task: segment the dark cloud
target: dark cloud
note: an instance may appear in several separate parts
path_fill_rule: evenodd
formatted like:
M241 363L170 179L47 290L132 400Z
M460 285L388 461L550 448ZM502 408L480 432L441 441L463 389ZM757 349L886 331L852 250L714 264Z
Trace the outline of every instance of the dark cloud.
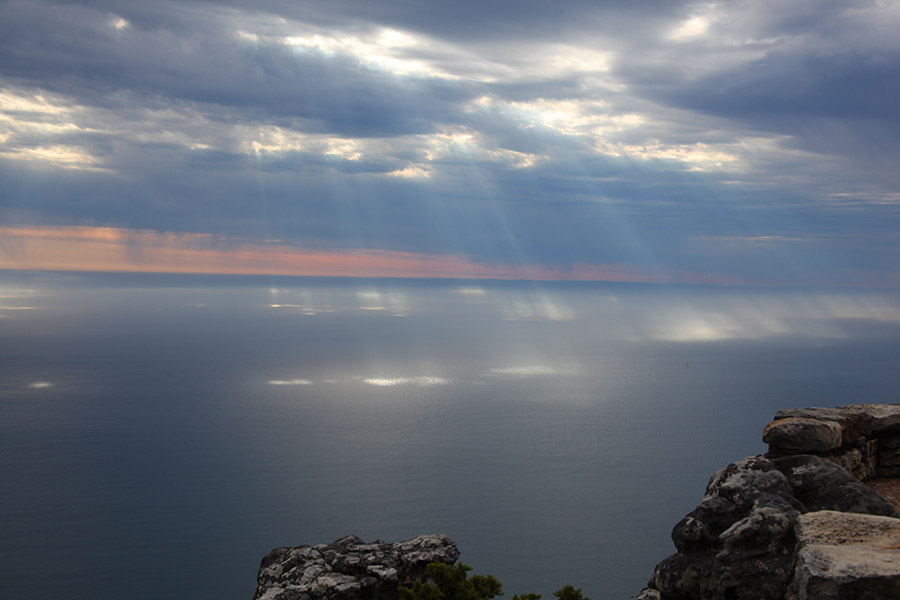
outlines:
M704 270L753 279L779 279L806 267L827 278L829 262L844 269L888 269L898 224L896 159L900 152L897 97L900 92L900 46L893 33L900 16L873 2L739 2L715 5L684 2L291 2L285 1L47 2L41 0L0 4L0 90L8 100L0 111L0 219L9 224L88 224L280 240L297 245L461 253L483 262L617 263L667 270Z
M661 53L657 44L649 45L647 55L617 64L618 74L632 83L636 91L665 105L676 106L719 118L732 119L751 130L792 136L786 144L816 153L841 156L857 167L893 186L900 182L885 166L884 157L897 155L900 109L894 100L900 93L900 45L895 34L900 15L874 1L860 0L853 2L739 3L727 5L724 14L712 15L709 35L681 45L681 53ZM707 66L701 75L695 74L697 64Z
M227 28L223 17L210 19L192 11L183 11L183 20L154 21L152 29L129 23L127 30L118 31L110 24L119 14L72 6L58 7L40 2L11 5L0 39L0 71L17 83L65 95L78 102L101 106L133 106L135 102L181 101L221 106L249 113L246 117L267 120L306 118L310 130L362 136L430 132L433 122L454 119L458 103L475 93L471 85L399 76L360 64L352 57L302 52L279 43L243 44L236 40L237 30Z

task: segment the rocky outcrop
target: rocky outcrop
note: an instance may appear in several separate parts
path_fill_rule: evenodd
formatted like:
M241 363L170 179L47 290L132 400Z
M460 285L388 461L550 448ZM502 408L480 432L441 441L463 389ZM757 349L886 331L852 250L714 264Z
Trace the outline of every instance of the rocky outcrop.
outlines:
M763 439L771 446L768 453L731 464L711 477L701 503L675 526L671 536L678 552L658 564L647 588L636 597L645 600L783 600L900 598L900 591L882 596L871 590L899 590L900 550L887 548L880 537L863 533L884 528L900 532L900 516L893 504L860 481L878 474L900 472L900 405L854 405L835 409L821 408L779 410L774 421L764 428ZM860 539L853 553L845 549L839 540ZM867 572L861 564L878 553L878 564Z
M445 535L426 535L396 543L386 543L379 540L368 544L356 536L344 537L331 544L278 548L271 551L262 559L257 578L257 588L253 600L389 600L397 598L399 585L412 585L415 581L424 579L426 565L432 562L454 563L459 558L459 551L455 543Z
M870 404L856 404L834 408L783 409L777 412L774 421L768 424L763 431L763 441L769 444L768 456L781 456L805 453L811 453L839 464L853 473L858 479L865 480L874 477L900 477L900 405Z

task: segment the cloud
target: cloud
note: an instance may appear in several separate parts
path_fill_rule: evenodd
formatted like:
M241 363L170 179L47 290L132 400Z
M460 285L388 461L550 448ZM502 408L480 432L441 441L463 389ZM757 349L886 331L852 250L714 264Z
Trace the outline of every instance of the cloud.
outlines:
M705 13L693 13L678 26L674 40L662 40L641 57L619 63L617 71L640 94L660 102L719 117L735 119L757 131L789 136L784 145L851 161L855 167L893 186L899 181L877 156L886 152L894 157L898 151L898 110L892 100L900 91L900 45L894 33L900 25L900 11L895 3L860 0L852 2L798 2L792 3L748 2L708 5ZM678 43L677 53L667 46Z
M243 240L260 249L273 239L287 247L465 257L474 275L518 264L546 275L607 264L657 279L682 279L687 272L730 281L794 281L798 272L817 282L842 273L883 273L895 240L900 129L894 105L900 13L893 4L866 1L777 3L611 2L422 3L178 1L161 3L7 1L0 17L0 220L10 227L78 226ZM776 240L784 261L760 253L764 244L732 244L720 255L708 256L715 240Z

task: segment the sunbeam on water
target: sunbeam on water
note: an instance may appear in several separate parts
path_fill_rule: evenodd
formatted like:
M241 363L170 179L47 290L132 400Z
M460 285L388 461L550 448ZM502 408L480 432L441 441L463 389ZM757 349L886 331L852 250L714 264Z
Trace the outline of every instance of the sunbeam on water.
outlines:
M268 382L270 385L281 386L306 385L312 385L313 381L306 379L291 379L289 380L271 380Z
M8 597L94 598L98 580L109 595L151 600L192 596L242 599L252 594L258 561L274 546L325 543L351 532L365 538L398 540L429 532L447 533L460 544L463 561L502 580L507 593L549 593L569 582L595 598L629 597L641 588L657 562L672 551L667 532L698 501L710 472L762 449L758 431L779 407L898 401L900 365L900 297L890 293L490 283L345 283L208 281L205 287L88 278L82 285L54 285L51 277L9 303L36 309L4 311L0 373L0 477L13 485L0 490L0 584ZM66 565L45 578L45 564Z
M405 385L409 384L424 387L432 386L447 385L451 383L448 379L442 377L426 376L417 376L415 377L383 378L368 378L364 379L364 383L374 386L388 387L391 386Z
M45 389L54 387L54 383L47 381L36 381L28 384L28 388L33 389Z

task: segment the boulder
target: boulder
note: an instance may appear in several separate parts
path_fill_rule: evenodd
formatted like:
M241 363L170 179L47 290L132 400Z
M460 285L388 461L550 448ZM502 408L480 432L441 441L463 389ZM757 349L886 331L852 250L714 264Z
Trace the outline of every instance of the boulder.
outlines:
M659 564L649 586L659 591L662 598L706 599L723 597L738 600L781 600L790 575L791 552L794 522L798 514L789 480L770 460L762 457L751 457L730 465L714 474L699 505L676 525L672 533L672 538L679 552Z
M900 404L854 404L844 406L836 407L840 410L859 414L868 420L871 433L878 433L886 431L896 431L900 430Z
M833 421L825 421L812 418L798 417L791 417L773 421L766 426L763 431L763 441L769 444L772 451L778 453L798 454L812 452L826 452L840 447L843 442L843 432L840 424Z
M257 588L253 600L371 600L376 598L390 600L398 597L397 587L424 579L427 564L433 562L453 563L459 558L459 551L455 543L445 535L424 535L403 542L389 543L378 541L367 543L355 536L347 536L330 544L278 548L271 551L262 559L257 578Z
M783 409L776 412L774 420L781 420L789 418L806 418L837 423L842 429L842 445L850 445L855 443L859 438L870 434L870 418L864 413L834 408L811 407L803 409Z
M828 511L819 511L802 515L797 519L796 532L798 546L795 570L786 595L787 600L853 600L900 598L900 520L888 517Z

